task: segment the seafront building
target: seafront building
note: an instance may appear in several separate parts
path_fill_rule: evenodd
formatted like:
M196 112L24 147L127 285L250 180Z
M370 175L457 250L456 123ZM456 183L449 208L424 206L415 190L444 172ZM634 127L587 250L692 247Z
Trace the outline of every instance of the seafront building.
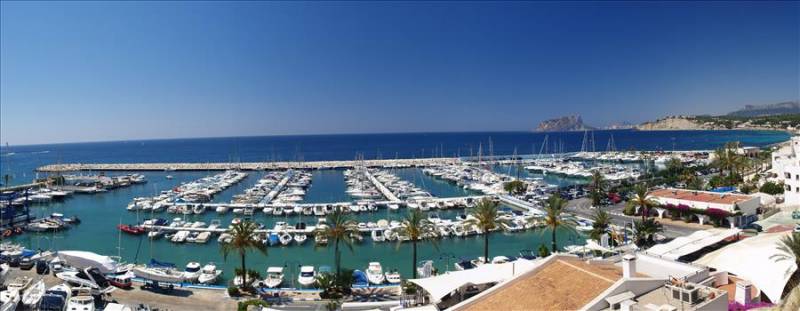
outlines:
M757 220L757 211L760 206L761 199L756 196L745 195L741 194L723 193L672 188L652 190L648 195L662 206L655 209L659 217L663 218L665 212L670 212L666 206L680 207L678 206L686 207L688 212L692 210L706 212L713 209L723 211L731 216L726 217L731 227L746 225L753 221ZM710 217L706 214L700 213L695 214L701 224L707 223Z
M784 199L785 205L792 206L800 205L800 158L797 157L800 155L800 136L794 136L788 143L772 153L772 172L777 176L777 180L783 182L785 188L784 195Z

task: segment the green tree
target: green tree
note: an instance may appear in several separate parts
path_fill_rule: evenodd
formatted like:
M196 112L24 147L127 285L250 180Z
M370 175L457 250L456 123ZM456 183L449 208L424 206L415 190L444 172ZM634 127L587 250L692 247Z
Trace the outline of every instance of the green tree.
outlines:
M475 207L470 210L470 214L474 217L466 221L467 224L477 226L483 234L484 240L484 259L486 262L490 262L489 253L489 236L491 232L497 229L500 229L502 224L508 222L503 219L498 219L498 203L488 198L482 198Z
M590 183L590 196L592 200L592 206L599 207L605 194L606 185L606 181L603 174L597 170L593 170Z
M328 240L333 242L335 261L336 275L339 275L341 271L341 258L340 243L344 243L352 252L352 246L354 243L352 236L360 233L357 228L357 223L339 209L337 209L332 213L328 214L326 218L326 226L317 226L315 235L316 234L326 237Z
M539 257L543 257L542 258L546 257L550 255L550 252L546 245L542 244L539 245L538 251Z
M429 239L438 236L438 229L435 224L434 224L426 218L424 213L418 209L411 209L407 215L403 220L400 227L398 229L398 234L404 236L408 237L412 244L412 265L413 279L417 278L417 272L416 268L417 258L417 242L425 239ZM436 240L434 239L429 240L436 246ZM402 242L398 239L398 248Z
M267 249L265 244L258 239L256 231L258 227L253 221L246 220L233 225L229 228L228 232L232 237L230 242L220 244L221 251L225 260L231 252L236 252L239 254L241 262L241 270L246 272L246 253L250 250L255 250L267 256ZM243 283L244 288L249 286L247 280L247 273L242 273Z
M641 247L645 246L654 245L654 240L655 234L658 233L663 232L663 225L659 222L651 218L649 218L642 221L634 221L635 234L634 239L636 245Z
M760 187L759 191L765 193L772 195L782 194L785 191L783 183L776 183L771 181L767 181Z
M642 220L645 220L649 214L651 208L659 204L651 198L648 194L648 190L646 185L642 183L635 185L634 192L634 196L627 202L628 206L638 207L642 214Z
M574 222L565 220L561 217L568 202L562 198L557 193L550 196L544 209L545 215L544 220L545 224L551 231L551 250L556 253L558 249L557 247L556 232L558 228L574 228L575 224Z
M513 180L515 181L506 182L503 186L505 191L510 194L520 195L525 193L527 190L527 184L524 182L520 180Z
M590 233L590 238L600 241L602 235L606 233L609 227L611 219L609 214L604 210L600 208L597 208L592 218L593 222L593 227Z

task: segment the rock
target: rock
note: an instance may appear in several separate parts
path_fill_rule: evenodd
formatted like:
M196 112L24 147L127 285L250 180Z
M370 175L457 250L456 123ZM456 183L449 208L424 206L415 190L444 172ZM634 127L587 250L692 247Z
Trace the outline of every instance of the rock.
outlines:
M578 115L572 115L543 121L539 124L535 131L540 132L574 131L593 130L596 128L588 126L583 123L582 118Z

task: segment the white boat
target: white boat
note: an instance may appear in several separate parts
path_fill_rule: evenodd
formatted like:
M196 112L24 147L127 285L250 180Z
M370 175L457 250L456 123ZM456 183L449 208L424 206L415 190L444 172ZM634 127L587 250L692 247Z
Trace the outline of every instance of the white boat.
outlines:
M316 274L315 270L313 266L302 266L300 270L300 274L298 276L298 282L301 286L305 287L309 287L316 283Z
M46 290L39 303L38 309L43 311L46 310L67 310L66 307L69 299L72 295L72 289L68 286L64 284L60 284L52 287Z
M132 269L136 276L143 279L161 282L176 283L180 283L184 282L184 273L173 268L152 267L144 266L138 266Z
M206 210L206 209L205 205L201 204L193 207L192 212L195 214L203 214Z
M294 235L294 240L298 245L302 245L307 239L307 235L305 234L299 233Z
M393 284L400 284L402 280L400 275L399 272L395 271L385 272L385 278L388 283Z
M189 262L186 266L183 272L183 277L186 281L193 282L197 281L201 273L201 268L200 263L196 262Z
M389 204L388 207L389 210L392 211L398 211L400 207L399 206L398 204Z
M46 288L43 280L40 280L34 284L24 291L21 302L22 302L24 306L31 309L36 306L41 299L44 294Z
M217 213L222 214L227 213L228 209L228 207L226 206L217 206L215 210Z
M267 270L267 275L264 281L264 285L269 288L276 288L280 286L283 281L284 275L283 271L283 267L269 267Z
M15 289L11 289L0 292L0 311L12 311L16 310L21 298L20 299L19 291Z
M201 270L201 272L198 278L198 282L202 284L212 284L216 283L216 282L223 271L217 269L213 263L209 263L204 266Z
M172 238L171 241L177 243L182 243L186 241L186 240L189 236L191 232L186 230L180 230L182 231L178 231Z
M383 233L383 230L377 229L379 230L372 230L371 235L372 240L375 242L381 242L385 241L385 237Z
M285 231L279 234L279 240L281 244L285 246L290 244L292 242L293 238L291 234Z
M116 288L112 286L104 275L98 268L87 268L77 271L65 271L56 274L56 277L64 281L68 284L77 287L86 288L91 290L93 294L104 294L112 291Z
M385 280L385 276L382 269L380 262L370 262L366 271L367 278L370 283L378 285L383 284Z
M94 297L90 295L77 295L79 296L74 296L69 299L67 305L67 310L72 311L95 311Z

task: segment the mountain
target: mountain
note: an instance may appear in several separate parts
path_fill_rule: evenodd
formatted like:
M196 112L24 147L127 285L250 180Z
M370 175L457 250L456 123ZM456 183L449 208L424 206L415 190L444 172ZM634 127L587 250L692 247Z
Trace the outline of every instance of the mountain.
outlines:
M542 121L534 131L541 132L575 131L592 130L596 128L588 126L583 123L582 118L578 115L573 115Z
M794 101L789 101L780 103L761 105L746 105L745 108L727 114L728 116L743 117L771 116L774 115L800 114L800 102Z

